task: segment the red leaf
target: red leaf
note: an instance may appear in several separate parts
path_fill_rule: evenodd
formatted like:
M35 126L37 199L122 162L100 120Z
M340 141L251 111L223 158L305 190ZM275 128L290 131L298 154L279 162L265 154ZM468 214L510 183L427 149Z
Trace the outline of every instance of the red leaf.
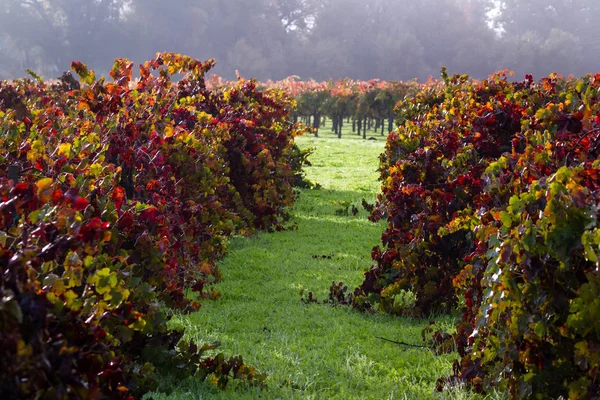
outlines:
M22 183L18 183L14 188L13 191L16 196L20 196L24 195L28 193L30 189L29 184L24 182L20 182Z
M139 217L140 221L152 223L156 222L157 215L158 213L158 209L154 207L150 207L140 212L140 216Z
M98 230L102 228L103 222L100 218L96 217L95 217L91 219L90 220L85 226L86 227L89 229Z
M129 229L133 226L134 218L133 214L128 210L118 219L117 223L117 227L121 230L125 230Z
M114 203L117 210L120 210L124 201L125 196L125 192L123 188L121 187L117 187L113 190L112 195L112 200Z
M82 197L78 197L73 204L72 208L76 210L81 211L85 209L89 204L89 203L86 199Z
M52 194L52 202L55 204L57 204L63 201L64 197L64 196L63 192L59 189L55 190L54 190Z
M204 288L204 281L201 281L201 280L192 286L192 290L193 292L202 293Z
M79 234L83 241L88 242L100 238L100 233L107 228L109 224L102 221L99 217L94 217L85 225L80 229Z

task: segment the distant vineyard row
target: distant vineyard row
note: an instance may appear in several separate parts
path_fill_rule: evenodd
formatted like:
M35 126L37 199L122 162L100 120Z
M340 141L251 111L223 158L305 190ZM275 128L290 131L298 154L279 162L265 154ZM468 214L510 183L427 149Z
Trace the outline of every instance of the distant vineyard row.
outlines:
M554 74L535 82L530 75L522 82L510 83L503 72L476 83L465 76L449 76L443 71L443 85L431 85L397 105L399 128L389 135L380 168L383 190L371 219L387 219L387 228L382 236L382 246L373 250L374 265L366 272L363 284L351 294L340 293L341 284L331 288L338 301L363 309L375 307L393 314L402 314L401 295L406 289L416 294L416 307L412 312L423 316L435 311L450 311L458 306L462 314L453 336L445 335L433 326L426 329L441 351L456 347L460 356L451 377L440 379L440 389L465 382L481 392L496 389L507 390L512 398L550 398L591 399L600 396L600 75L567 79Z
M413 96L424 87L439 85L439 82L431 80L425 83L420 83L415 80L405 82L399 81L383 81L379 80L359 81L348 79L334 81L318 82L313 80L301 81L292 76L280 81L270 81L258 83L261 87L281 90L296 101L296 108L292 113L293 122L300 121L312 127L317 134L322 125L322 121L325 117L332 121L331 130L340 137L344 121L349 121L352 125L352 131L366 139L368 131L377 132L384 136L393 129L396 116L394 112L395 105L406 96ZM212 76L208 82L213 87L226 86L232 84L216 76Z
M261 92L252 81L239 80L226 87L207 89L204 77L214 64L165 52L140 67L140 77L134 83L131 62L117 59L111 71L112 82L105 82L79 62L72 65L81 82L68 75L51 85L36 77L0 84L0 398L129 398L157 388L161 377L209 376L222 387L233 377L260 383L265 378L236 358L206 355L214 346L201 346L182 340L183 332L166 328L172 309L186 312L199 309L198 299L219 296L210 286L221 278L215 261L225 253L225 239L232 233L244 234L257 229L285 229L286 209L294 203L293 184L298 180L306 154L295 146L294 137L302 132L288 120L292 103L281 92ZM178 82L172 79L175 73L184 75Z

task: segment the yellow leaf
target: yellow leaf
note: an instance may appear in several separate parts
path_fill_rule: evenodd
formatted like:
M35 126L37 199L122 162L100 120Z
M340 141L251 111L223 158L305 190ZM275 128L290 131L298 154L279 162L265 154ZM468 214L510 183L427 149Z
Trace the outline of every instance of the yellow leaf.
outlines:
M72 147L70 143L61 143L58 148L58 155L63 156L70 157L71 153L71 147Z
M168 138L172 137L173 135L173 127L169 125L167 126L166 126L164 131L165 133L165 137Z
M585 120L589 120L591 118L592 114L593 113L591 108L588 106L586 106L584 111L583 112L583 119Z
M30 345L26 345L24 341L23 340L19 340L17 344L17 355L20 357L30 357L33 353L32 347Z
M65 284L63 280L61 279L56 279L53 284L52 287L52 289L55 295L59 296L63 294L66 290Z
M128 325L128 328L133 329L138 331L142 331L145 327L146 325L146 321L142 318L141 317L134 322Z
M73 290L68 290L64 295L67 302L67 304L69 304L79 297L78 296Z
M112 235L111 231L105 231L103 234L102 242L110 242Z
M38 194L42 191L48 189L52 185L53 181L53 179L51 178L42 178L36 182L36 185L38 189Z
M44 150L44 145L42 141L40 140L36 140L31 143L31 148L27 153L27 160L33 163L35 163L38 159Z
M101 173L103 169L102 165L98 163L93 163L89 168L89 170L90 174L94 177L98 177Z

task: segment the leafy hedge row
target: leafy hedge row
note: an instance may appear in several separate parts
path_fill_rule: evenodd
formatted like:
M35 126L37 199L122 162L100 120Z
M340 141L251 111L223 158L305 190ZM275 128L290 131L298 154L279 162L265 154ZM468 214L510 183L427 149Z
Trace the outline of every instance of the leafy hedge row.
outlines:
M256 382L264 378L238 358L210 357L206 353L215 346L199 346L182 340L183 332L168 329L169 308L186 312L199 309L200 303L189 299L188 288L199 294L194 298L219 296L209 285L221 279L214 261L225 253L225 238L233 232L248 233L255 229L283 229L287 217L285 209L294 202L293 184L298 178L306 155L294 145L294 138L301 131L287 120L293 103L278 91L259 92L254 82L241 79L230 87L207 90L204 77L214 64L166 52L140 66L140 78L133 82L132 64L123 58L115 61L111 74L114 83L98 79L81 62L72 65L83 86L68 75L52 86L36 78L0 83L0 336L0 398L128 398L156 388L163 374L214 376L223 387L231 376ZM180 81L173 81L174 74L184 74Z
M600 75L568 80L554 74L535 83L530 75L522 82L510 83L503 72L476 83L463 76L449 76L443 71L444 85L427 87L414 98L398 104L399 128L389 136L385 153L380 157L383 193L371 218L387 218L387 228L382 237L383 248L373 249L374 266L367 272L363 284L354 292L353 301L356 308L372 303L389 312L396 313L395 296L403 290L412 290L417 296L417 312L447 311L460 304L463 312L454 336L461 359L455 363L453 377L440 380L440 387L466 381L480 391L498 388L509 391L512 398L564 396L574 399L594 398L600 394L600 236L598 214L600 207Z
M393 129L394 113L394 107L397 102L404 97L416 93L423 85L414 80L408 81L383 81L376 79L365 81L357 81L349 79L341 79L336 81L318 82L313 80L301 81L295 76L291 76L279 81L268 81L259 83L261 87L278 89L283 91L291 98L296 100L297 106L292 115L293 120L301 119L318 131L324 116L332 120L331 129L341 137L341 130L345 119L352 119L352 130L366 139L367 129L374 129L374 133L381 131L381 136ZM209 81L209 85L215 87L228 84L222 78L213 75Z

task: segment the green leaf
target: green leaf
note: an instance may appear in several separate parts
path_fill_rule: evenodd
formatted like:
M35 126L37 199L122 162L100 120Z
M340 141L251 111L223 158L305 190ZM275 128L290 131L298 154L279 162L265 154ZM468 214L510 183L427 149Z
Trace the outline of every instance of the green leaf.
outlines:
M555 173L556 180L564 184L568 182L573 176L573 172L568 168L563 166Z
M118 278L116 274L117 273L111 273L109 279L109 284L112 288L116 287L118 282Z
M42 211L38 209L32 212L28 215L28 219L30 223L35 224L37 224L38 221Z
M88 268L92 266L95 259L94 258L94 257L88 255L88 256L85 257L83 261L83 266L86 268Z
M139 202L138 201L135 205L135 209L134 207L135 212L139 213L139 212L143 211L152 207L151 205L146 204Z
M596 263L598 262L598 258L595 252L590 245L585 245L584 247L584 251L586 259L589 261Z
M40 83L44 82L43 81L43 78L32 70L26 67L25 72L35 80Z
M134 330L126 326L119 325L118 327L117 325L115 336L123 343L127 343L131 341L133 337L134 333Z
M505 211L501 211L503 212L500 212L500 219L503 225L506 229L509 229L511 227L512 223L512 215Z
M86 65L80 62L73 61L71 65L71 69L75 71L80 77L80 81L85 83L91 85L96 81L94 70L89 70Z
M18 324L22 324L23 322L23 315L20 307L18 302L14 299L11 299L3 305L0 309L0 310L4 310L14 317Z
M545 325L541 322L538 322L534 327L534 332L539 338L543 338L546 329Z

